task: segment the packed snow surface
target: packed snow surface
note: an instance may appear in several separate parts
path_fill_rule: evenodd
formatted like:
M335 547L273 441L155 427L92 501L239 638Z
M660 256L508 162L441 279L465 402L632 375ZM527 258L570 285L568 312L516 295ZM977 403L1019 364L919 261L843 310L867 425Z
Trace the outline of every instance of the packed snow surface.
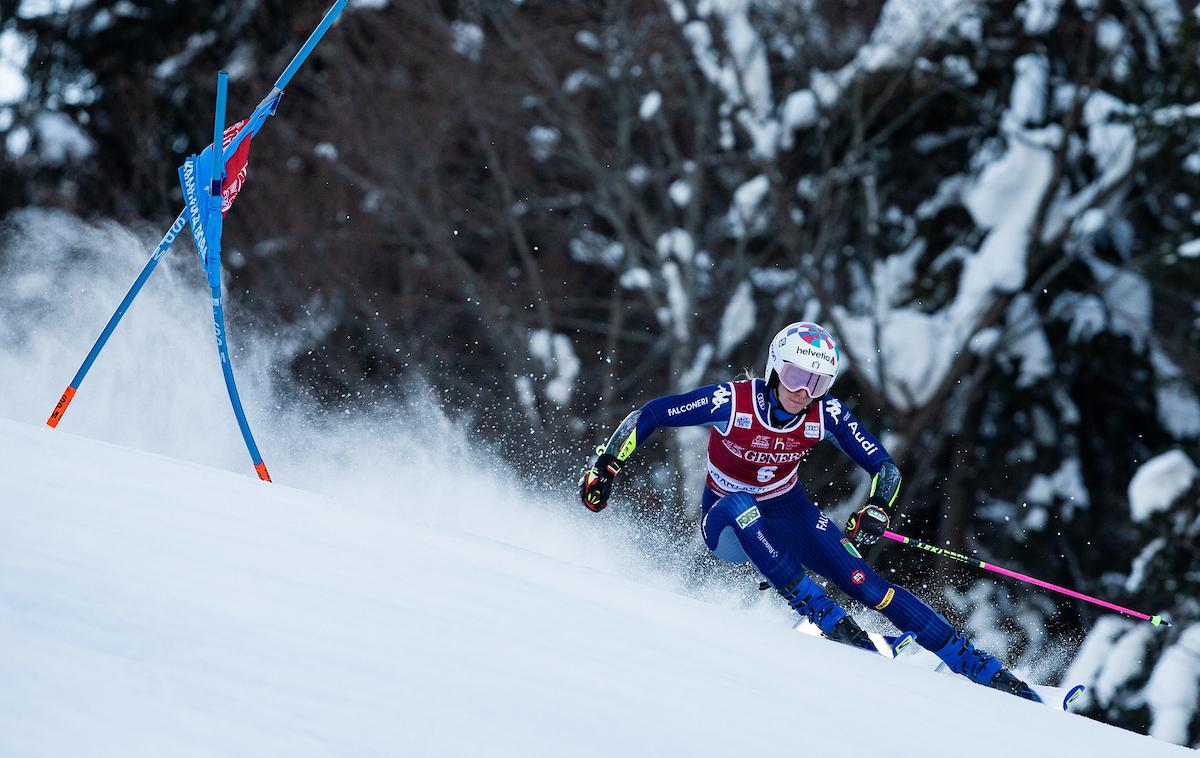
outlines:
M164 261L82 386L59 430L42 423L156 239L107 224L87 225L57 213L19 214L3 242L38 255L11 255L0 277L0 682L0 757L381 756L724 756L789 753L1007 758L1017 755L1157 756L1186 754L1181 748L790 630L793 615L744 576L697 583L689 549L670 549L629 517L625 491L599 516L580 507L570 487L536 483L567 480L573 472L515 472L410 380L367 418L313 414L289 384L273 392L270 378L311 338L232 323L231 337L243 398L276 484L254 480L226 399L212 339L208 293L191 249L177 250ZM663 253L669 264L689 258L690 239L675 239ZM887 714L878 728L846 730L865 713Z
M775 753L805 728L805 753L840 752L849 737L839 728L852 713L904 711L880 730L859 729L852 737L856 754L877 756L1182 755L1184 749L791 631L783 617L687 596L645 577L602 544L610 514L592 517L567 500L539 503L496 481L493 508L524 528L495 535L453 515L478 496L479 475L459 478L461 498L428 488L430 469L398 477L393 496L372 502L316 494L16 422L0 421L0 478L7 486L0 512L0 674L0 754L16 756L303 756L486 755L490 756L747 755Z

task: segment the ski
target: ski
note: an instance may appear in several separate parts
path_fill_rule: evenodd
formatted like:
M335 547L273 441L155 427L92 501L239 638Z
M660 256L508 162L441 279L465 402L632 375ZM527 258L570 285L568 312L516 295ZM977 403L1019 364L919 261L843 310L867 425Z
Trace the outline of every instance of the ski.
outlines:
M905 656L908 664L940 673L958 676L947 669L941 660L931 652L922 648L915 644L915 638L911 633L907 632L901 635L882 635L883 642L892 648L895 657L907 651L911 653ZM1072 707L1087 689L1082 683L1067 687L1044 685L1030 685L1042 699L1043 703L1057 710L1071 712Z
M808 635L847 646L851 648L875 653L885 658L892 659L915 647L915 635L910 633L894 636L884 635L876 633L868 633L872 647L861 646L845 642L822 634L819 628L807 621L802 619L793 626L793 630Z
M883 635L885 643L891 651L891 657L896 658L907 652L914 649L916 642L915 634L911 632L906 632L898 636Z
M1036 692L1041 696L1046 704L1056 708L1061 707L1062 711L1071 712L1072 707L1086 690L1085 686L1080 683L1069 687L1058 687L1046 685L1031 685Z
M1062 699L1063 710L1070 710L1070 706L1086 691L1086 687L1081 684L1076 684L1068 690L1067 694Z

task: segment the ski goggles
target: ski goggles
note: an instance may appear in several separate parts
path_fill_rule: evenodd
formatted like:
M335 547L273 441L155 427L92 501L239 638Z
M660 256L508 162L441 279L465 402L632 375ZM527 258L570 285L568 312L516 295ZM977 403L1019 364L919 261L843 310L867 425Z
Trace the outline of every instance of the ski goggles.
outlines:
M833 383L834 377L829 375L813 372L791 363L784 361L779 372L780 383L789 391L796 392L802 389L807 390L810 397L819 397L825 394Z

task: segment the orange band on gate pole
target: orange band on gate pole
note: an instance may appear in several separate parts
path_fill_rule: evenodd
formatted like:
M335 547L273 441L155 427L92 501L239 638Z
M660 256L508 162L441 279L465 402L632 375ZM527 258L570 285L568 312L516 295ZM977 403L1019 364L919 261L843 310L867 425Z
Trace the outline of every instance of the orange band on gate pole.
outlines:
M268 482L272 481L270 477L266 467L265 462L256 465L255 469L259 476L261 480Z
M47 421L47 425L55 429L61 419L76 393L76 388L68 386L62 395L56 406Z

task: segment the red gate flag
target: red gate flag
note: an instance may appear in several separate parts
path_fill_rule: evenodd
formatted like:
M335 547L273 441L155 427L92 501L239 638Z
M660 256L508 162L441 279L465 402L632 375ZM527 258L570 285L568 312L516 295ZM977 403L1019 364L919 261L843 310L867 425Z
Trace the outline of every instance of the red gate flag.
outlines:
M249 135L241 143L236 151L228 160L226 164L226 175L222 185L222 216L227 215L236 197L243 187L248 174L248 162L250 146L253 135ZM223 150L229 146L250 120L244 119L226 128L223 135Z

